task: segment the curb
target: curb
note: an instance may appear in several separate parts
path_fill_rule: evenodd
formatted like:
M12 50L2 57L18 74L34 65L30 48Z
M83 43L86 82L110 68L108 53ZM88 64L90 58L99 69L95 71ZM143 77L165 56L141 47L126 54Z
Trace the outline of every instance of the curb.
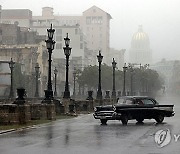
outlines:
M4 130L0 131L0 136L2 134L9 133L15 131L27 129L35 128L35 125L31 125L33 126L29 126L15 129Z
M16 131L16 129L11 129L7 130L4 130L0 131L0 135L3 134L11 132Z

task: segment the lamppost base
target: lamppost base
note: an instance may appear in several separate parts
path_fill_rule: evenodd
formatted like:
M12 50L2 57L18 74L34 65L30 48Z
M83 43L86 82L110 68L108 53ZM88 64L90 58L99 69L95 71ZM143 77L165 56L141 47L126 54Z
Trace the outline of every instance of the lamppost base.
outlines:
M123 91L122 96L126 96L126 92L124 92Z
M102 99L102 91L98 91L97 94L96 100L97 99Z
M53 91L51 90L44 90L45 94L45 100L49 100L53 99Z
M65 91L64 94L63 98L70 98L70 92L69 91Z
M39 96L39 94L35 94L34 98L35 97L38 98Z
M10 90L10 93L9 98L14 98L14 95L13 90Z
M57 97L57 92L54 92L54 97Z
M112 98L115 99L116 99L116 91L112 91Z

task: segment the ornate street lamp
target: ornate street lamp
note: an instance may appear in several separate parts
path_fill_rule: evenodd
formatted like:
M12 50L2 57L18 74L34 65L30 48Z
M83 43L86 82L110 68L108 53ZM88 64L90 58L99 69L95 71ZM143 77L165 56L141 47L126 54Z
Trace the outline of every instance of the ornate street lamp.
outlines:
M101 51L99 51L99 55L97 55L97 57L99 64L99 81L98 86L97 97L96 98L101 100L102 99L102 95L101 84L101 65L103 57L101 54Z
M39 68L40 68L38 63L37 62L35 67L36 77L36 86L35 93L35 97L39 97L39 80L38 82L39 75Z
M51 59L53 49L54 51L55 41L53 39L53 34L54 36L55 29L52 29L52 25L51 23L51 28L49 29L47 29L48 35L48 40L45 40L47 49L48 49L49 57L49 61L48 59L49 64L48 75L48 81L47 90L45 90L45 96L46 98L44 99L48 100L51 100L53 97L52 85L51 78L51 64L52 60Z
M66 38L64 38L65 44L66 47L63 47L65 56L66 56L66 79L65 86L64 97L62 98L70 98L69 84L68 79L69 64L69 57L71 53L71 49L73 49L69 47L70 39L68 37L68 32Z
M9 61L9 66L11 73L11 84L10 91L9 98L13 98L14 97L13 84L13 71L15 62L13 62L12 57L10 63Z
M75 100L76 92L76 68L74 68L73 77L74 86L73 95L73 96Z
M124 78L123 81L123 91L122 95L125 96L126 96L125 88L126 80L126 71L127 69L126 62L123 67L123 74Z
M58 70L57 72L56 66L54 71L55 79L55 85L54 96L57 97L57 91L56 87L57 81L57 76Z
M114 59L113 57L112 68L113 66L113 84L112 97L114 99L116 99L116 95L115 84L115 72L116 64L117 64Z

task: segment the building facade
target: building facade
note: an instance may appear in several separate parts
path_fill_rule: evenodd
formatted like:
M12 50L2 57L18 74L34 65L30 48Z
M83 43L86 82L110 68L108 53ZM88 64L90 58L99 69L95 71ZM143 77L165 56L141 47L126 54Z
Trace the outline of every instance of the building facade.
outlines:
M108 62L107 58L110 51L110 20L112 19L111 15L106 12L95 6L94 6L83 12L82 21L82 27L83 31L87 37L87 47L97 54L100 49L104 57L103 60L103 62L107 64Z

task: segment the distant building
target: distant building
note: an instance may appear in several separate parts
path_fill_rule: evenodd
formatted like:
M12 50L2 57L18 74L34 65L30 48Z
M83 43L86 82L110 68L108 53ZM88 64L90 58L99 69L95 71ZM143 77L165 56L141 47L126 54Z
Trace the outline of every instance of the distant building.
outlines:
M30 28L32 17L32 11L28 9L2 9L1 12L1 23L10 24L14 24L21 27L26 27Z
M108 59L108 54L110 51L110 21L112 18L110 14L95 6L94 6L83 12L82 21L83 22L81 28L82 26L83 31L87 37L87 47L97 53L98 53L98 50L101 50L104 57L103 60L103 62L107 64L108 62L107 57Z
M35 73L35 66L37 62L38 62L40 66L41 78L41 94L44 94L43 90L46 88L42 86L45 86L47 81L47 76L48 60L47 62L48 56L47 51L44 40L45 40L45 36L41 36L36 34L38 33L31 31L29 31L28 28L23 28L18 26L14 24L5 24L1 23L0 26L0 61L5 61L7 62L11 60L11 58L12 58L14 62L20 65L20 71L27 77L26 88L30 97L34 97L34 87L35 81L34 77Z
M150 48L150 43L148 35L144 32L143 33L142 25L140 25L138 29L138 32L135 33L132 38L130 51L129 52L130 59L130 63L139 63L137 64L141 63L143 65L148 64L152 64L152 52Z
M45 49L44 41L43 43L27 45L28 44L14 45L0 45L0 61L10 61L11 59L12 58L14 62L20 65L20 72L22 72L26 77L26 81L24 84L26 85L22 85L20 86L25 86L27 93L28 91L28 96L33 97L34 97L35 89L35 80L35 67L37 62L38 62L40 66L40 70L41 74L40 79L41 86L40 87L40 94L42 95L44 94L43 90L47 87L45 87L47 81L48 63L48 57L47 52ZM42 55L46 54L45 55L45 56Z
M117 63L117 65L116 65L119 70L123 70L122 69L124 65L124 59L125 49L119 50L115 50L117 49L110 48L110 52L109 52L107 60L108 60L108 65L111 66L112 66L112 59L114 58Z
M1 23L0 26L0 44L8 45L23 44L33 44L41 42L43 40L45 40L46 36L41 35L41 36L36 33L38 32L33 31L29 31L29 29L27 28L23 28L18 26L14 24L5 24Z
M177 80L180 81L179 77L178 76L180 75L179 73L177 77L177 72L179 72L180 71L178 68L177 70L177 65L179 68L180 64L179 66L180 62L178 61L173 60L169 61L165 60L167 59L162 59L161 61L154 64L150 65L150 69L156 70L160 76L164 79L165 83L165 85L164 85L166 88L167 89L171 88L172 82L176 82Z
M71 47L73 48L74 54L77 54L77 57L82 56L83 60L87 54L85 53L82 54L82 50L89 52L89 51L94 52L92 55L97 54L100 49L104 57L103 61L107 64L107 57L110 47L110 19L112 19L111 15L107 13L99 8L94 6L83 12L83 14L78 16L70 15L72 16L59 15L55 15L52 7L42 7L42 16L32 16L32 11L25 9L14 9L2 10L2 23L16 24L22 27L27 27L36 31L41 35L46 35L47 33L46 29L49 28L51 23L56 30L55 35L55 40L57 43L58 48L61 47L60 40L66 36L66 33L69 33L69 37L72 42ZM65 58L62 54L56 50L54 52L56 57L61 58ZM84 39L82 36L86 37L85 43L83 43ZM77 37L79 37L80 42L77 42ZM84 44L86 44L86 49L84 48ZM71 31L75 31L75 35L73 32ZM75 43L77 44L73 44L73 40ZM96 60L91 60L92 62ZM62 29L62 33L60 32ZM79 48L76 47L79 46Z

